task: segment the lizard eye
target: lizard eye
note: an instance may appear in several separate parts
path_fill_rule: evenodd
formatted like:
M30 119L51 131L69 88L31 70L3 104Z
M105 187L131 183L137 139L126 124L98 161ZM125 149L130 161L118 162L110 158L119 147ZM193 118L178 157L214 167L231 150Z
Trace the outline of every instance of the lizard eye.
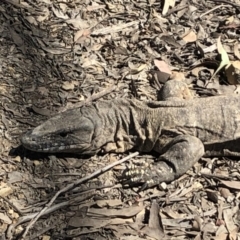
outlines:
M65 132L61 132L59 135L62 137L65 137L69 134Z

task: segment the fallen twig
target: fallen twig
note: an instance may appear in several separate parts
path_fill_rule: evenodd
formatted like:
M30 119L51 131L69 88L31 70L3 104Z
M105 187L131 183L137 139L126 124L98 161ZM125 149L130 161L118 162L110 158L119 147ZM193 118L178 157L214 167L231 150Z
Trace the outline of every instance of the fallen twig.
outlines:
M91 34L92 35L103 35L111 33L115 33L121 31L126 28L139 24L139 22L137 19L136 21L128 22L129 23L124 23L117 25L107 27L99 29L94 30Z
M181 5L176 7L175 7L168 11L168 13L164 15L164 17L168 17L169 16L173 13L183 10L185 8L189 7L189 5Z
M219 5L217 6L212 9L210 9L210 10L205 12L199 16L200 20L203 16L207 15L212 12L219 8L226 7L230 7L227 5Z
M96 93L86 99L86 100L76 104L74 104L73 108L79 108L92 102L93 101L98 99L116 90L118 86L114 85L113 86L109 87L98 93ZM64 107L60 112L66 111L67 110L72 108L70 108Z
M26 236L28 232L38 219L47 211L57 198L60 194L64 193L72 189L80 184L100 175L101 174L109 170L115 166L120 164L138 155L139 154L138 152L134 152L128 156L105 167L96 171L95 172L68 185L63 188L57 192L54 196L50 201L40 212L35 215L34 216L26 228L23 234L22 238L24 239Z
M240 7L240 5L237 4L229 1L227 0L208 0L214 2L218 2L228 4L236 8L237 9L239 9Z

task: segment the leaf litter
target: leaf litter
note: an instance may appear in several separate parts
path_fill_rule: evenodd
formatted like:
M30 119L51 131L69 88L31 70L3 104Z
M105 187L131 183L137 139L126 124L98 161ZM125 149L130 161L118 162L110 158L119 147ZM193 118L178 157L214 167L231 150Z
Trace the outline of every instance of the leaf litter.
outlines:
M229 94L239 94L239 34L240 24L237 1L189 1L183 0L147 1L143 0L129 1L102 1L96 0L78 1L41 0L33 1L2 0L0 7L0 73L1 77L0 90L1 97L0 154L0 199L1 203L0 224L0 231L2 239L18 239L26 230L31 220L48 204L56 193L67 186L124 157L125 156L112 154L82 159L78 156L50 155L29 152L19 147L19 137L29 129L44 121L50 116L69 108L78 107L102 97L106 99L133 96L143 100L147 99L156 100L161 87L171 78L188 84L190 89L185 98ZM136 188L123 188L117 181L116 177L124 168L124 164L102 174L59 195L41 218L28 229L25 239L191 239L239 239L239 196L240 162L230 159L202 159L194 168L177 180L168 184L163 183L159 186L138 193ZM154 157L142 154L134 157L136 161L151 161Z

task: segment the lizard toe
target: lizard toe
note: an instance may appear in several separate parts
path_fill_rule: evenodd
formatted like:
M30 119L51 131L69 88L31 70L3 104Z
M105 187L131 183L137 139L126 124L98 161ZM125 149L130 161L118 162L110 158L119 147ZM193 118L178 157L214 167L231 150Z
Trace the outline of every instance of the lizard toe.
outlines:
M156 162L147 166L141 167L133 167L124 171L121 177L121 182L125 185L127 184L131 186L132 185L140 184L142 185L141 190L160 184L162 182L169 182L175 179L175 173L173 170L166 162L160 161L161 162Z

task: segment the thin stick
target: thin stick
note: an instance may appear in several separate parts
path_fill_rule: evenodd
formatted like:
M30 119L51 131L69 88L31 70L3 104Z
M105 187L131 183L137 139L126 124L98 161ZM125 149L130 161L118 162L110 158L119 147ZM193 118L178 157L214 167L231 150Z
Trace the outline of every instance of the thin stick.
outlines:
M208 11L204 13L199 16L200 19L204 16L214 11L219 8L226 7L231 7L227 5L219 5L217 6L212 9L211 9Z
M166 17L167 17L173 13L183 10L185 8L189 7L189 5L181 5L183 6L178 6L168 11L168 13L163 16Z
M237 4L229 1L227 0L208 0L214 2L218 2L228 4L236 8L237 9L239 9L240 7L240 5Z
M134 152L128 156L105 167L96 171L93 173L70 184L58 191L50 201L30 222L26 228L23 234L23 239L25 238L27 234L30 229L43 214L47 211L57 198L60 194L64 193L84 182L94 177L96 177L105 172L109 170L115 166L120 164L138 155L140 153L138 152Z
M93 101L98 99L116 90L118 86L114 85L110 87L109 87L98 93L96 93L89 97L84 101L81 102L74 105L73 108L79 108L92 102ZM72 108L68 108L64 107L60 112L66 111L67 110Z
M91 34L92 35L103 35L111 33L115 33L121 31L126 28L128 28L135 25L139 24L139 20L130 22L117 25L112 26L99 29L94 30Z

